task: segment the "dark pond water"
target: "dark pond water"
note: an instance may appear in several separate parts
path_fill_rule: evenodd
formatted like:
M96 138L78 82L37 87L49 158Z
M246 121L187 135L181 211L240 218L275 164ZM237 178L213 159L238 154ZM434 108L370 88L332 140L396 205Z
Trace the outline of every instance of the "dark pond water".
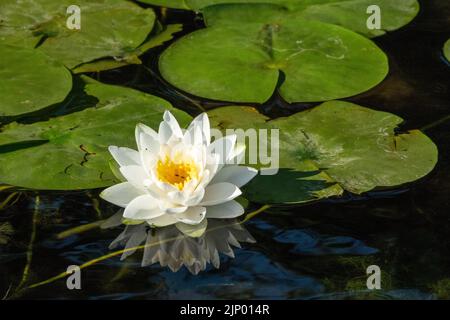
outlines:
M176 272L157 264L141 268L142 250L122 261L116 256L88 267L82 271L82 290L67 290L65 280L58 280L39 287L14 292L25 272L27 281L22 287L45 280L65 271L68 265L78 265L112 252L107 247L122 231L122 227L105 230L95 229L61 238L56 237L60 232L114 215L116 209L98 198L99 191L58 193L5 190L0 193L1 202L11 196L8 206L0 210L0 298L8 292L8 298L73 299L262 298L287 299L450 299L450 121L440 121L450 114L450 66L442 57L442 45L450 36L450 4L448 0L422 1L422 11L415 21L403 29L375 40L390 57L391 74L381 85L367 93L348 99L361 105L398 114L406 120L402 129L423 128L439 147L440 157L436 169L422 181L391 192L375 192L356 199L347 196L342 199L303 206L272 208L247 221L239 232L244 240L252 236L257 243L242 243L242 248L234 250L235 259L221 254L219 270L209 266L197 275L192 275L185 267ZM147 54L145 67L137 66L91 75L105 82L129 86L164 97L176 106L194 114L221 104L210 101L200 101L175 91L158 78L156 63L160 48ZM271 117L289 114L311 107L311 105L288 105L275 95L268 104L256 107ZM202 26L201 19L189 13L169 11L162 17L168 23L184 23L186 32ZM366 267L377 264L382 270L382 291L368 292L366 285ZM222 238L223 227L211 231L207 236ZM201 257L204 253L191 248L192 257ZM260 208L261 204L251 204L249 210ZM30 240L34 237L33 245L30 251Z

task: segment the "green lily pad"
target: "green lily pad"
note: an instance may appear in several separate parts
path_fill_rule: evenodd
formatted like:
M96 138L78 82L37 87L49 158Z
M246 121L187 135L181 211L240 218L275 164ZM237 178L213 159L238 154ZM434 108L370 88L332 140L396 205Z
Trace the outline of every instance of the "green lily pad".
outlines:
M71 89L72 85L72 78L70 72L63 66L41 52L31 49L22 48L0 44L0 117L13 116L33 112L53 104L59 103L67 96Z
M419 11L419 5L417 0L404 0L400 1L384 0L308 0L306 1L288 1L284 2L272 1L272 4L253 4L237 3L211 6L207 7L202 10L207 25L224 24L245 22L274 23L280 20L287 19L295 20L298 19L309 19L339 25L369 37L373 37L382 35L389 31L393 31L407 24L412 21ZM370 30L367 26L367 22L372 13L367 13L367 9L374 5L379 6L381 15L381 29Z
M172 25L167 25L163 30L152 36L144 43L136 49L126 55L123 59L119 60L112 58L107 58L101 59L83 64L77 67L72 70L74 74L89 72L96 72L108 70L118 68L130 64L141 64L142 62L139 57L141 55L152 48L159 46L173 38L173 34L178 32L182 30L182 25L178 24L174 24Z
M447 61L449 61L450 63L450 38L445 44L443 50L445 58L446 56Z
M83 63L106 57L113 57L117 60L125 60L127 55L144 42L154 26L155 20L155 13L150 9L144 9L128 1L116 0L105 0L99 1L81 0L74 2L70 0L62 0L58 1L50 0L24 0L19 2L15 0L3 0L0 4L0 43L5 43L31 47L39 46L41 50L65 64L68 68L73 68ZM66 13L67 8L75 3L81 10L81 30L71 30L65 26L69 17Z
M376 111L346 102L330 101L310 110L287 117L270 121L252 108L234 107L219 108L209 112L212 124L220 128L236 128L279 129L279 138L280 169L277 175L259 175L246 186L246 196L252 201L266 203L301 203L342 194L344 190L357 194L367 192L377 188L391 188L420 179L429 173L437 163L438 151L434 143L425 135L416 129L396 135L395 131L403 119L389 113ZM231 114L240 119L239 126L235 126L228 119Z
M163 77L174 86L191 94L210 99L234 102L251 102L262 103L268 100L274 92L280 77L280 71L284 74L285 78L279 89L281 95L287 102L309 102L324 101L352 96L368 90L383 80L388 72L388 61L386 56L373 42L362 36L338 26L303 19L291 20L281 20L276 24L248 23L244 25L229 24L209 27L187 35L170 46L161 56L159 64Z
M255 22L272 23L280 18L288 16L292 19L305 18L339 25L370 37L382 35L387 31L392 31L402 27L412 21L419 11L419 4L417 0L399 0L395 1L389 0L242 0L238 1L234 0L140 0L140 2L167 7L199 11L203 13L208 25L212 25L219 22L232 23ZM375 4L381 11L381 30L368 30L367 21L371 14L367 13L367 9Z
M110 169L108 162L112 159L108 151L108 145L127 146L136 149L134 131L137 123L142 122L154 128L158 127L163 115L164 110L170 110L175 115L182 125L186 125L191 119L189 115L172 107L169 103L160 98L127 88L96 83L88 83L85 88L86 94L96 97L98 101L97 106L77 112L28 125L13 123L3 127L0 136L0 181L4 183L27 188L49 190L69 190L105 187L117 182Z

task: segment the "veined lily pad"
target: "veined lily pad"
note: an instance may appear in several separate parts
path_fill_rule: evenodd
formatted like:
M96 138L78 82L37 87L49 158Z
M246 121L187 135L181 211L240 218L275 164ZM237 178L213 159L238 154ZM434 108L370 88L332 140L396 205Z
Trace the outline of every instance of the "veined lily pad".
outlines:
M393 187L414 181L423 177L433 169L437 161L438 152L436 147L430 139L418 130L414 130L396 135L395 130L403 120L393 114L376 111L346 102L330 101L310 110L287 117L269 121L253 108L233 107L220 108L209 112L213 125L222 128L235 128L232 122L228 121L229 115L242 119L239 123L242 129L254 128L261 129L279 129L279 138L280 169L277 175L257 176L246 188L248 198L253 201L271 203L294 203L305 202L340 194L345 190L357 194L369 191L379 187Z
M315 102L348 97L365 91L373 87L383 80L388 71L388 61L384 53L371 41L362 36L341 27L320 22L301 19L293 20L281 20L276 24L248 23L242 26L231 24L215 26L191 33L171 45L161 56L159 65L163 77L173 85L191 94L210 99L235 102L253 102L262 103L268 100L276 89L281 71L286 76L279 89L281 96L289 102Z
M419 5L417 0L403 0L397 1L385 0L303 0L301 1L287 1L283 7L283 1L272 1L272 4L251 4L239 3L211 6L204 8L202 11L208 26L219 24L239 23L243 21L247 22L274 23L280 20L287 19L295 20L300 18L320 21L333 24L339 25L369 37L373 37L382 35L389 31L395 30L409 23L416 16L419 11ZM380 8L380 20L381 28L372 30L367 27L367 22L372 13L367 13L367 8L375 5Z
M36 0L2 0L0 4L0 43L5 43L31 47L39 45L40 49L63 63L70 68L97 59L107 57L113 57L124 60L129 53L142 44L154 26L155 14L151 9L143 9L129 1L117 0L103 0L99 1L81 0L75 2L71 0ZM81 10L81 30L70 30L66 24L69 17L66 13L67 8L75 3Z
M53 104L61 102L67 95L70 91L72 86L72 78L70 72L62 65L58 63L43 53L35 50L0 44L0 117L9 116L14 116L35 111Z
M86 93L95 97L99 100L96 107L52 119L27 125L13 123L5 126L0 134L0 182L8 184L28 188L50 190L88 189L108 186L116 182L114 177L109 167L110 156L108 150L109 145L127 146L135 149L134 129L137 123L141 122L155 128L159 126L164 110L171 110L182 125L186 125L191 119L189 115L174 108L163 99L130 89L126 88L95 83L88 83L85 88Z
M151 36L147 41L137 48L129 53L121 59L109 58L105 58L86 63L81 65L71 70L75 73L96 72L118 68L130 64L140 64L142 63L139 57L141 55L152 48L162 45L163 43L172 39L173 38L173 34L182 30L182 25L178 24L174 24L165 26L163 30Z
M171 0L140 0L141 2L173 8L201 11L204 15L208 25L220 22L230 23L254 22L271 23L283 16L288 16L292 19L305 18L340 25L357 32L371 37L381 35L388 31L393 31L409 23L418 14L419 8L418 0L290 0ZM367 9L375 4L381 11L381 30L368 30L367 21L371 14L367 13Z
M443 49L444 55L449 62L450 62L450 38L445 44Z

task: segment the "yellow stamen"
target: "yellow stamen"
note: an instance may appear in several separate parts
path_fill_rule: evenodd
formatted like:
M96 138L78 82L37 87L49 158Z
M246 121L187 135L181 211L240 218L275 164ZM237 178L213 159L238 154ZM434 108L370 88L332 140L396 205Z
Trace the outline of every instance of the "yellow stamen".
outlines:
M165 157L164 161L159 160L157 164L157 171L158 179L162 181L170 184L176 187L180 190L184 189L185 184L194 178L198 178L198 172L197 168L192 160L180 162L180 163L173 162L169 157Z

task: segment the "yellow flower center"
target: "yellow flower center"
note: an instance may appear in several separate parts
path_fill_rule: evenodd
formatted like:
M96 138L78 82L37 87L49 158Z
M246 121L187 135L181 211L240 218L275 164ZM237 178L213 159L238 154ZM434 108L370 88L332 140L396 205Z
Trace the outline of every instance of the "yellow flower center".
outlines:
M188 161L179 162L173 162L169 157L165 157L164 161L159 160L157 164L157 173L158 179L162 181L170 184L176 187L180 190L184 189L185 184L194 178L198 179L198 172L197 168L192 160Z

